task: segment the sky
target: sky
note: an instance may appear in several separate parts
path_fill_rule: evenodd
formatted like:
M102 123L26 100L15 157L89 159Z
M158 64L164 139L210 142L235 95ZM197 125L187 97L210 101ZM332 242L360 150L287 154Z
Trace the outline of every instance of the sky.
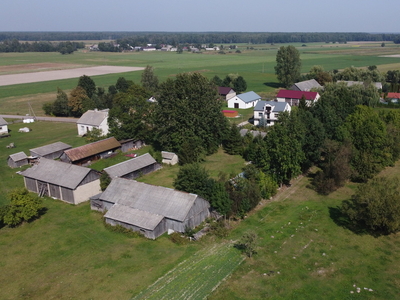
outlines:
M203 0L197 1L183 0L29 0L2 0L0 11L0 31L151 31L184 32L234 31L245 32L400 32L399 18L400 0L383 0L379 1L365 0L337 0L333 1L315 0L278 0L274 1L262 0Z

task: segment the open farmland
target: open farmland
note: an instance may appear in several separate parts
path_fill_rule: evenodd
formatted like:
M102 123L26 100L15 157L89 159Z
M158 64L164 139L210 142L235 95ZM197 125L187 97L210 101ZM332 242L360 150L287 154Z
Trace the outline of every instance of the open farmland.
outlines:
M38 70L39 65L44 64L43 72L53 70L52 65L60 67L65 70L81 67L106 66L143 67L150 65L155 68L155 73L161 82L172 76L184 72L197 71L210 78L216 75L222 78L229 73L241 74L247 82L248 91L253 90L263 96L273 96L279 86L274 71L276 52L282 44L268 45L239 44L240 53L226 51L226 55L212 51L199 54L185 52L181 54L174 52L136 52L116 53L79 51L71 55L62 55L58 53L0 53L0 74L19 74ZM308 72L313 65L322 65L326 70L341 69L351 66L360 67L366 67L370 65L377 65L380 70L398 69L400 58L392 55L400 54L400 46L387 43L385 47L380 47L380 43L337 44L311 43L304 46L300 44L295 44L301 54L302 64L302 72ZM57 86L67 92L77 86L78 78L57 80L54 79L50 81L4 86L0 86L0 102L1 112L5 114L24 114L29 101L38 115L44 114L41 110L42 104L56 98ZM142 72L133 71L129 72L92 76L97 86L107 88L111 85L116 83L117 79L122 76L139 84Z

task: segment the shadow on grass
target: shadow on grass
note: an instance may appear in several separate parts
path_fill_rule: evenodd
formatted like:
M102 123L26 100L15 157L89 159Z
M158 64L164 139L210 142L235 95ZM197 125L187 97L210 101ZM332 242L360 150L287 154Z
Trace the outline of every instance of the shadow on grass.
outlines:
M340 207L336 206L338 207L328 207L329 211L330 218L335 222L335 224L339 226L347 229L358 235L370 235L374 237L378 237L383 235L387 235L388 234L384 232L379 230L372 230L367 228L364 222L354 222L350 220L348 216L341 211Z
M263 84L266 86L271 87L276 89L281 88L282 88L281 84L276 82L264 82Z

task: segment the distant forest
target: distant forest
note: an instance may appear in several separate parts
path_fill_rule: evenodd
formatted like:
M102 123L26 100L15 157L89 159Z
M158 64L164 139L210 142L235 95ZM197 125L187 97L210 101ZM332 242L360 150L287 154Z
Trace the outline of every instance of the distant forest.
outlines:
M239 43L265 44L266 43L293 43L298 42L302 43L319 42L335 42L342 43L350 41L392 41L400 44L400 33L364 33L360 32L348 33L326 33L320 32L308 33L294 32L296 33L262 32L0 32L0 42L8 40L29 41L61 41L94 40L112 40L118 43L129 43L131 45L140 45L149 43L154 44L170 44L176 46L179 44L207 44L212 43L216 44Z

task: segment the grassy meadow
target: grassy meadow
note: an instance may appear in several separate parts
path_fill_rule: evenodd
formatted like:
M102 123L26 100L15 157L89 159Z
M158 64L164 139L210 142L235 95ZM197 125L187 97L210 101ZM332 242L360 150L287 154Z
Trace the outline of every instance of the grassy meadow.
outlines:
M241 54L226 50L226 54L219 54L215 52L204 52L203 54L166 52L157 51L151 52L106 53L100 52L79 51L71 55L62 55L58 53L0 53L0 68L5 66L19 68L14 73L19 73L22 65L51 63L56 64L62 64L64 68L105 65L145 67L147 65L153 66L160 82L181 72L198 71L210 79L216 75L222 78L229 73L235 73L244 77L248 85L248 91L252 90L265 97L274 96L277 88L279 88L274 71L276 53L281 45L256 45L238 44ZM380 47L380 43L340 44L311 43L309 44L293 44L300 50L302 62L302 72L308 72L313 65L322 65L326 70L341 69L351 66L360 67L365 67L376 64L381 71L400 68L400 57L382 57L386 55L400 54L400 46L388 43L384 47ZM43 115L42 108L43 103L55 100L57 87L67 92L76 86L78 79L68 79L44 82L6 86L0 86L0 101L1 113L8 114L27 114L27 103L30 102L36 114ZM135 82L140 82L141 71L97 76L92 77L98 86L107 88L111 85L116 83L117 79L122 76ZM7 73L13 73L10 69Z

